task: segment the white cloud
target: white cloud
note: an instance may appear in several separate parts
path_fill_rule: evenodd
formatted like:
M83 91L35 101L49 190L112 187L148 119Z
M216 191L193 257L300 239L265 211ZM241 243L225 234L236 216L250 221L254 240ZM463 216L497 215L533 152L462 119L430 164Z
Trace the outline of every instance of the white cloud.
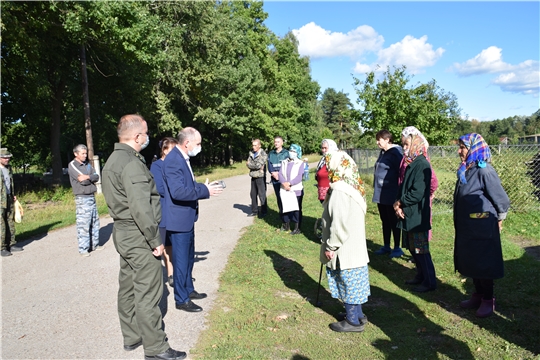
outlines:
M488 73L494 73L504 71L509 69L510 65L503 62L502 59L502 49L491 45L490 47L481 51L481 53L463 63L454 63L453 67L452 67L455 72L462 76L467 76Z
M333 32L324 29L313 22L311 22L292 32L299 41L299 53L304 56L309 56L313 58L332 57L342 56L357 57L361 56L363 53L377 51L383 44L384 38L375 31L372 27L365 25L360 26L355 29L350 31L345 34L340 32Z
M370 65L364 64L357 62L354 71L360 73L374 70L385 71L388 66L399 66L404 65L407 67L407 71L413 74L421 73L424 68L432 66L440 59L445 50L441 48L434 50L432 45L427 42L427 36L423 35L420 39L407 35L399 42L393 44L386 48L379 50L377 54L378 58L374 64Z
M531 60L527 60L517 65L505 63L502 58L502 49L491 45L489 48L483 50L473 58L468 60L463 63L456 63L449 69L454 71L461 76L468 76L486 74L499 74L490 83L500 87L502 91L514 93L531 94L538 97L540 86L540 65L538 61Z
M512 68L511 71L502 73L492 80L491 83L500 87L502 91L516 93L531 94L535 96L538 96L540 85L540 64L538 61L528 60Z

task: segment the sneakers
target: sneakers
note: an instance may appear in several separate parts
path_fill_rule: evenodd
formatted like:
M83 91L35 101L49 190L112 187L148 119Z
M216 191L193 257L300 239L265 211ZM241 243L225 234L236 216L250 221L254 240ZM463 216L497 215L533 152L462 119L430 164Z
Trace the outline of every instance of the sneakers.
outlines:
M100 245L96 246L98 247L95 247L93 251L99 251L104 249L104 246Z
M378 250L374 252L377 255L382 255L391 253L392 251L390 247L383 246Z
M89 257L90 255L90 253L88 252L83 252L79 254L83 257Z
M1 250L0 255L3 257L11 256L13 254L8 250Z
M21 247L17 246L11 246L10 249L11 252L17 252L25 250Z
M149 360L150 359L172 360L178 360L185 359L188 355L184 352L175 350L171 348L169 348L169 349L162 353L151 356L147 355L145 355L145 359Z
M390 258L398 258L404 255L404 253L400 247L397 247L393 249L390 254Z

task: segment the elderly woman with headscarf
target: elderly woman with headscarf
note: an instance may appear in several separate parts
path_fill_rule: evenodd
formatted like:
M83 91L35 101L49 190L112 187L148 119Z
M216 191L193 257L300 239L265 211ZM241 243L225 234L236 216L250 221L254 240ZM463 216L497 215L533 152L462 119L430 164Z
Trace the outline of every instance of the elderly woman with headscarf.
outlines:
M296 144L292 144L289 149L289 159L282 161L279 173L279 180L281 184L280 194L283 208L283 224L281 228L282 231L289 231L291 221L294 225L294 229L289 233L292 235L300 234L300 230L302 221L302 202L304 194L302 180L304 169L303 162L301 158L302 154L302 150L300 146Z
M438 179L434 170L431 164L428 152L429 144L423 135L417 128L413 126L409 126L404 129L401 134L403 142L406 137L412 135L417 135L422 137L425 145L424 154L430 165L432 172L432 176L430 186L430 206L432 206L432 203L435 196L435 193L438 187ZM408 164L403 156L400 166L398 183L401 184L404 178L405 170ZM428 240L432 240L432 231L430 228L428 236ZM431 216L430 218L430 224L431 222Z
M491 155L489 147L480 134L470 133L459 138L459 148L458 153L461 160L461 165L456 173L458 178L454 194L454 216L455 236L454 259L455 269L463 275L473 279L475 290L471 298L460 303L461 308L478 309L475 316L484 318L492 315L495 307L495 301L493 289L495 279L504 277L503 259L501 246L500 231L510 205L509 199L495 170L491 165Z
M343 151L327 153L325 162L329 172L330 188L323 204L324 208L322 219L323 227L320 260L326 267L327 276L330 290L333 298L340 299L344 304L346 312L344 320L330 324L331 329L338 332L362 332L367 319L363 314L361 304L367 302L370 291L368 268L369 257L367 251L365 231L365 216L367 207L365 199L365 190L356 165L353 159Z
M399 185L398 181L401 161L403 157L402 150L400 146L393 143L393 135L387 130L384 129L377 132L376 137L377 145L381 150L374 167L374 180L373 184L374 190L372 201L377 204L380 218L382 223L383 241L384 246L375 252L376 255L390 254L390 258L400 257L404 254L400 246L401 234L401 230L397 228L397 218L393 209L393 204L397 196ZM394 246L392 250L390 243L392 234L394 239Z
M406 167L403 181L400 186L397 200L394 204L394 209L398 218L398 228L403 229L403 246L409 249L415 261L417 273L414 279L405 282L411 285L419 285L411 290L418 292L424 292L436 290L436 281L435 270L429 249L429 232L431 228L430 219L431 214L430 201L430 187L432 171L425 154L427 147L424 135L419 132L415 134L410 134L405 136L402 143L405 156Z
M328 171L325 162L325 155L331 152L338 151L337 145L334 140L328 139L323 139L321 145L322 157L318 164L316 172L316 176L318 192L318 198L322 204L325 199L327 192L330 187L330 182L328 176Z

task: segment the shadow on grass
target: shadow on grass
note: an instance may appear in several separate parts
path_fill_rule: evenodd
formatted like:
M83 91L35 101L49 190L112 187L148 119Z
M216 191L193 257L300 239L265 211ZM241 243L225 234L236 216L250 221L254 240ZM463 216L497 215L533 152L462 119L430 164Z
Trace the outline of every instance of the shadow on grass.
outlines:
M49 231L56 225L60 223L60 221L56 221L39 227L16 234L16 239L19 244L20 242L23 247L35 241L41 240L47 236Z
M442 281L437 280L437 290L427 293L410 293L427 301L438 305L456 316L454 321L458 323L464 319L514 344L535 354L540 354L540 343L537 338L540 333L540 300L538 294L538 285L540 281L540 263L528 254L524 254L521 258L505 261L505 277L495 281L496 312L492 317L482 319L475 316L475 310L463 309L459 307L460 301L467 299L474 291L472 279L468 278L463 285L463 289L459 289ZM406 290L410 287L404 284L405 280L413 278L416 272L414 266L410 269L385 256L378 256L370 254L370 268L375 269L385 276L398 287ZM367 239L368 246L372 251L380 246ZM437 258L433 258L436 271L437 269Z
M400 360L406 358L415 358L438 359L442 353L451 359L475 359L466 343L445 334L446 329L430 320L416 305L405 298L372 285L370 301L363 307L370 322L384 332L390 339L378 339L372 345L385 354L385 359L391 359ZM369 306L370 302L379 302L382 300L386 306L373 307ZM368 325L365 331L369 331Z
M303 269L303 266L295 261L285 257L278 253L272 250L264 250L265 254L271 259L275 270L282 280L285 286L297 292L300 296L316 306L317 292L319 290L319 298L320 308L327 313L331 315L335 315L339 312L343 310L343 305L337 300L331 298L331 294L322 286L319 289L318 282L314 281ZM324 276L320 281L325 281Z

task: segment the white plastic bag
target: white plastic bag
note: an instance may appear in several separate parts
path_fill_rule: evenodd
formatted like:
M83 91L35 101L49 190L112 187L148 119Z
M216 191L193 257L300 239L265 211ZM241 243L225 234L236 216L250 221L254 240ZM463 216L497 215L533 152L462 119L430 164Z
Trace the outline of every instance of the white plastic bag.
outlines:
M22 206L18 200L16 200L14 204L15 211L15 215L14 219L16 223L21 223L24 215L24 211L22 207Z

